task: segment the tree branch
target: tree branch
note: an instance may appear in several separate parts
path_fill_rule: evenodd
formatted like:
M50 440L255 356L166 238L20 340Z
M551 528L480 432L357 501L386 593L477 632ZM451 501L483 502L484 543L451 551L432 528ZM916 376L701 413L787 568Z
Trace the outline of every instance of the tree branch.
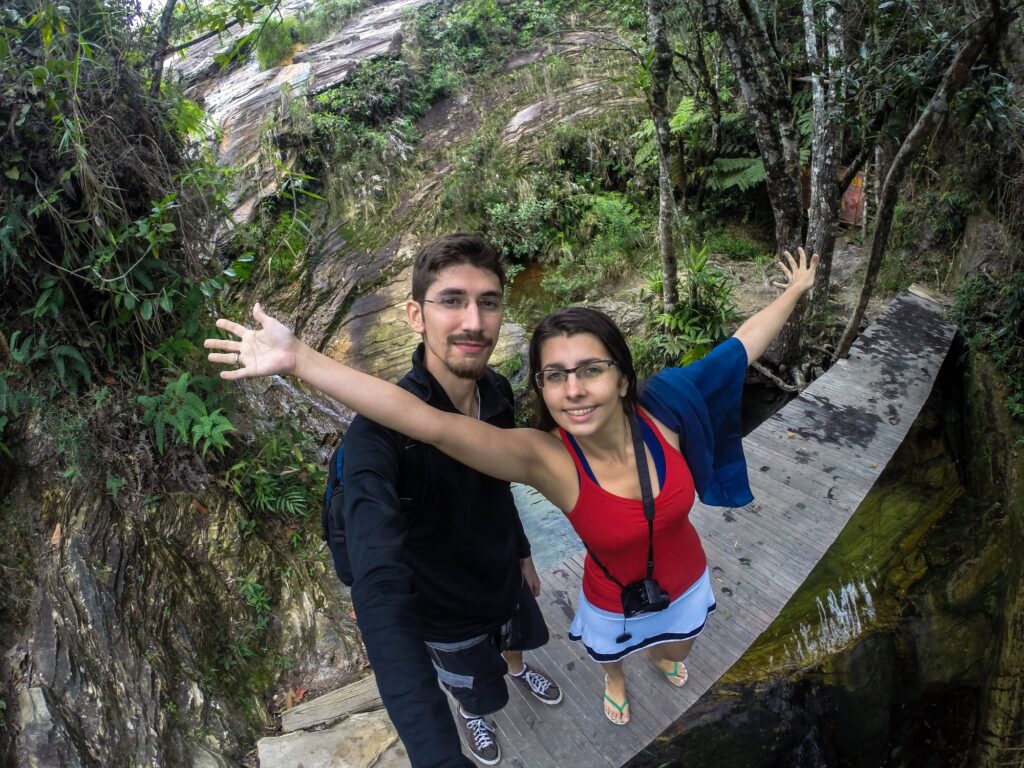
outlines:
M760 361L754 361L749 365L762 376L767 379L778 388L786 392L797 393L801 391L798 387L786 382L766 368Z
M229 29L233 27L246 22L246 20L237 18L232 21L217 29L212 30L189 41L167 49L162 54L163 58L172 54L179 52L211 38L222 34ZM267 7L266 4L260 4L253 7L253 14ZM271 13L279 6L281 0L277 0L273 5Z

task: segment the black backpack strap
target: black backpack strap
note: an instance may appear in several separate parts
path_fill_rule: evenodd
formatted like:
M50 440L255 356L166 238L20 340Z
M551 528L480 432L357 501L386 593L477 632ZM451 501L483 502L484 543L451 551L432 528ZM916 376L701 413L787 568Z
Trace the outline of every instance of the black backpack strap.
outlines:
M331 503L336 493L342 493L342 476L344 445L340 439L328 462L327 468L328 472L321 514L321 533L323 541L330 541L330 513Z

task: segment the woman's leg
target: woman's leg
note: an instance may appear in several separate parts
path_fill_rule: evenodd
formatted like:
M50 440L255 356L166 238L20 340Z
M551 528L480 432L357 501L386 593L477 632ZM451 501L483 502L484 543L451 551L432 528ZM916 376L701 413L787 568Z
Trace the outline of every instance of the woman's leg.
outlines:
M681 686L686 682L687 672L683 661L688 655L695 641L695 637L688 640L659 644L646 649L649 657L654 664L668 679L671 684Z
M617 724L626 724L630 718L629 705L622 661L617 662L600 664L606 672L605 683L604 710L609 720Z

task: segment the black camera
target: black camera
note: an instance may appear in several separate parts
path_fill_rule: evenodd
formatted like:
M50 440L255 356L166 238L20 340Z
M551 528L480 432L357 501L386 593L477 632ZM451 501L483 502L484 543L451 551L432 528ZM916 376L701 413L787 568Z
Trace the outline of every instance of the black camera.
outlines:
M643 613L651 613L663 610L669 606L670 602L668 593L662 589L654 578L646 578L632 583L622 588L621 599L624 616L628 618Z

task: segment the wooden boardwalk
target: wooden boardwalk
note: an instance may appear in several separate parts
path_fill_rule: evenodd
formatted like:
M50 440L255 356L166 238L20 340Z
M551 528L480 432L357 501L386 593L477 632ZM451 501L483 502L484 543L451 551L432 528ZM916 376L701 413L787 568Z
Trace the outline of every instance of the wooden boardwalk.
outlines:
M738 509L708 508L698 503L691 514L708 554L718 605L688 660L689 680L683 689L673 689L640 653L625 660L633 720L625 728L608 724L602 713L603 673L566 634L574 613L582 572L582 554L543 574L541 602L552 636L545 648L527 654L528 660L551 674L564 689L563 703L554 707L542 705L512 686L509 705L493 718L499 729L504 765L510 768L593 768L622 766L658 736L725 673L775 618L839 534L897 450L928 397L955 332L933 303L906 293L893 301L853 346L851 354L743 440L755 502Z

